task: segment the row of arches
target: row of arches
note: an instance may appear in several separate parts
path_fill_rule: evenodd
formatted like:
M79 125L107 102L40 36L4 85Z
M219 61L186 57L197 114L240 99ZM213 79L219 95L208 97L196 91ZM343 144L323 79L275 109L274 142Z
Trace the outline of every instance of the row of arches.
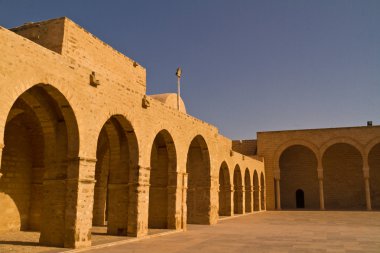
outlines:
M369 151L367 157L363 157L362 152L350 143L340 142L334 143L324 149L323 155L319 158L317 154L308 146L298 144L287 147L281 154L279 158L279 167L281 178L280 194L276 193L276 198L281 197L281 208L290 209L298 208L317 209L352 209L356 210L365 209L380 209L380 143L374 145Z
M219 216L231 216L234 214L238 214L249 213L255 211L265 210L265 184L264 175L261 171L260 177L255 169L252 176L248 168L244 171L244 182L242 177L242 173L239 165L236 165L233 172L233 177L231 182L230 172L227 165L224 161L220 167L219 176Z
M136 221L138 203L144 202L137 196L143 180L139 163L140 152L135 130L129 121L122 115L113 115L104 124L100 131L97 142L96 160L78 158L79 150L79 136L77 122L73 110L64 96L55 88L49 85L39 84L24 92L13 105L8 116L4 134L4 147L1 158L0 197L1 208L0 213L0 231L23 230L41 231L40 242L49 245L72 247L79 240L75 225L78 220L78 214L80 207L91 218L93 226L106 226L108 235L127 235L139 225ZM210 224L211 193L211 183L210 155L206 140L200 135L195 136L188 147L185 171L181 174L178 170L176 148L172 136L167 130L163 129L156 135L151 147L149 175L146 183L148 214L147 227L152 228L179 228L182 222L201 224ZM179 185L183 174L187 176L186 208L178 215ZM81 163L88 164L89 174L93 173L93 179L78 179L83 169ZM91 236L84 232L79 235L84 237L83 241L90 240ZM78 197L83 193L88 199ZM81 184L89 185L81 189Z

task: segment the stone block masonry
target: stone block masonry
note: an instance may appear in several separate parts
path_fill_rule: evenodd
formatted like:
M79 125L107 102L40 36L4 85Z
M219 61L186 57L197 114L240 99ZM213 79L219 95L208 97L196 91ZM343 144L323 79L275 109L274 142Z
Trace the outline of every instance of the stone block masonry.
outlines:
M118 52L67 18L64 17L35 23L31 23L9 30L0 26L0 207L0 232L20 230L40 231L40 244L72 248L91 246L91 231L93 224L107 226L108 235L145 236L149 228L186 229L186 223L215 224L220 215L226 215L266 209L264 174L264 164L261 159L246 156L232 150L232 141L219 133L216 127L186 114L186 110L177 111L167 100L159 99L170 95L146 96L146 71L141 65Z

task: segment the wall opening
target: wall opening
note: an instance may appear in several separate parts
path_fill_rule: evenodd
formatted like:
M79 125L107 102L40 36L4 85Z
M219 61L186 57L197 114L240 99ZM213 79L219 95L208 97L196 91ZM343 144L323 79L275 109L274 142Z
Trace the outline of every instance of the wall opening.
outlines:
M131 125L122 115L114 115L108 119L101 129L98 139L97 148L97 160L95 168L95 176L96 182L94 191L93 226L98 228L93 228L93 232L106 233L112 235L127 235L128 222L130 175L133 174L132 169L137 168L138 160L138 153L137 140ZM106 230L98 227L107 227Z
M295 194L296 202L296 208L305 208L305 204L304 191L302 189L298 189Z
M234 199L234 213L236 214L240 214L244 213L243 206L243 192L242 179L240 167L237 165L234 170L234 175L233 179L234 185L234 195L233 193Z
M260 188L258 174L256 170L254 171L253 180L254 198L254 211L260 211Z
M322 159L324 179L324 189L325 205L326 209L350 209L357 210L366 208L363 173L362 169L363 165L361 154L356 148L349 144L343 143L332 144L324 153Z
M251 181L250 174L248 168L245 171L245 212L248 213L252 211L252 196Z
M370 185L371 201L372 209L379 210L380 208L380 142L373 147L369 153L368 158L370 176L369 181L370 179Z
M210 161L210 157L207 145L203 137L198 135L191 142L187 156L186 170L188 174L187 204L187 223L194 224L210 224L210 213L211 207L210 194L211 182Z
M219 175L219 215L222 216L231 216L231 187L229 171L227 164L223 162L220 168Z
M165 130L161 130L157 135L152 146L151 155L150 189L149 190L149 205L148 228L158 228L165 229L169 227L169 223L171 220L175 220L175 202L176 180L176 153L173 140L169 133ZM170 181L174 185L168 185ZM169 194L174 195L170 198Z
M0 232L24 230L22 231L40 231L40 243L63 247L65 238L66 183L69 159L78 157L79 141L78 128L73 110L63 95L55 88L49 85L40 84L32 87L19 96L13 105L8 115L4 135L4 142L5 146L2 153L1 170L2 176L0 180Z
M261 197L260 195L261 205L261 210L265 210L266 208L266 193L265 180L264 175L261 171L260 182L260 191Z
M280 188L281 194L281 209L293 209L297 208L297 203L294 194L298 189L302 189L307 197L305 200L305 208L312 209L319 209L319 189L317 169L317 158L313 151L305 146L301 145L293 145L284 150L280 157L279 161L281 177L281 184Z

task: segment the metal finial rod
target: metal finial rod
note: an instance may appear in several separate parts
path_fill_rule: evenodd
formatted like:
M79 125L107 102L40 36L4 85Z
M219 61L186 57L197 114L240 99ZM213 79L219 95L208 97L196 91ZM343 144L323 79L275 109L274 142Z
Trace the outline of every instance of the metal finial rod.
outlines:
M180 67L178 67L176 72L177 80L177 109L180 110L180 84L181 72L182 72Z

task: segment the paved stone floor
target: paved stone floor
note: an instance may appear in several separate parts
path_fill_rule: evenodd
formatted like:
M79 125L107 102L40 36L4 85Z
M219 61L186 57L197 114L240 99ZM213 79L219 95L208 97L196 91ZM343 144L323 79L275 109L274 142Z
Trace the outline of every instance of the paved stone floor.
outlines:
M70 251L70 249L66 249L51 247L45 247L38 244L40 232L18 231L20 232L11 232L4 234L0 234L0 253L41 253L39 252L48 253L55 253L59 252ZM135 239L134 237L116 236L111 236L106 234L106 227L93 227L92 232L92 243L94 246L122 241L126 241ZM149 229L149 235L153 235L170 231L166 229Z
M205 252L209 253L218 252L273 252L277 253L288 252L369 252L380 252L380 212L356 212L326 211L322 212L314 211L282 211L280 212L265 212L228 219L221 220L217 225L212 226L190 225L187 232L168 235L99 249L95 249L85 252L98 253L119 253L123 252L136 253L157 252L155 253L193 252L200 253ZM58 252L53 248L38 249L26 248L22 245L16 245L19 250L13 252L38 252L49 249ZM4 252L1 247L6 244L2 244L0 236L0 253ZM23 246L25 251L20 251Z

